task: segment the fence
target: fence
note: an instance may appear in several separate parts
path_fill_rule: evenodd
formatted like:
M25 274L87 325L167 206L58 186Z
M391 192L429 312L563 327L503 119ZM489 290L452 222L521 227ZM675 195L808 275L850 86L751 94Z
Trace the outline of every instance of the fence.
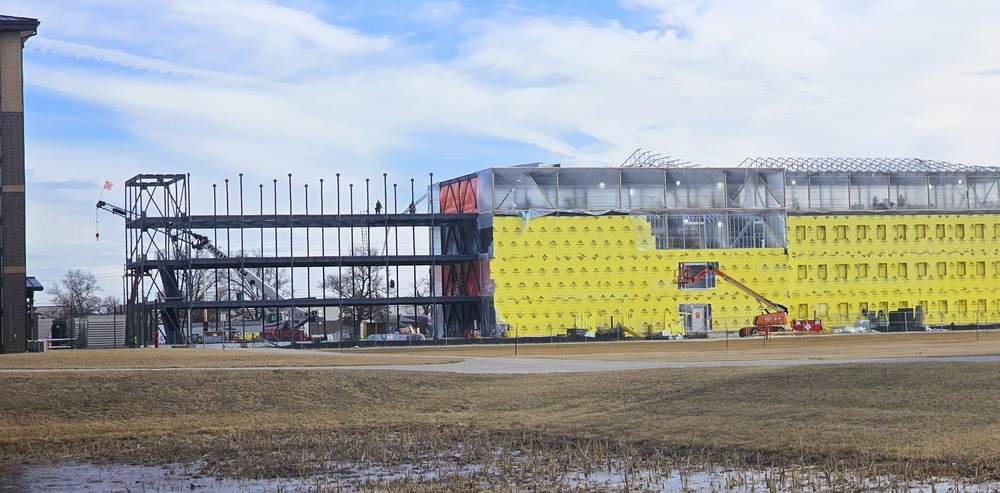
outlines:
M815 318L823 325L825 332L855 331L900 332L912 332L932 330L1000 330L1000 312L934 313L922 313L917 309L904 309L886 312L862 312L830 313ZM710 326L713 332L738 331L741 327L753 326L753 317L728 317L712 314Z

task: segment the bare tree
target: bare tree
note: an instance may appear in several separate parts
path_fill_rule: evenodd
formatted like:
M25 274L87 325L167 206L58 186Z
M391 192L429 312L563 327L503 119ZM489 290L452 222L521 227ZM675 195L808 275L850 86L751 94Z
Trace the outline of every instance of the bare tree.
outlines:
M413 285L413 293L414 297L429 297L431 290L430 277L419 277ZM423 314L430 314L431 304L421 304L423 305L418 305Z
M250 276L242 275L239 268L227 269L220 269L189 270L191 277L189 291L189 298L194 301L210 300L219 301L236 301L242 299L252 300L267 298L258 282L251 282ZM290 276L287 268L257 268L244 268L245 272L257 278L283 298L290 296ZM264 310L247 308L241 313L228 312L233 319L260 320L264 315ZM194 310L191 317L194 322L217 321L218 310ZM230 258L237 259L244 257L262 257L263 253L257 249L249 253L241 252L234 253ZM195 255L199 258L212 258L211 253L197 249Z
M118 313L122 305L121 301L116 295L109 295L99 300L99 304L96 310L98 314L105 315L110 315Z
M261 280L278 294L279 297L286 298L290 297L291 292L290 274L288 268L271 268L258 267L245 269ZM263 253L259 251L253 251L246 255L248 257L262 257ZM260 286L252 288L259 292Z
M388 291L384 267L368 265L342 268L338 273L329 274L321 282L319 286L323 291L324 295L329 294L341 299L383 299L387 297ZM340 315L343 324L354 327L365 321L374 321L383 322L388 320L387 306L379 304L374 306L359 305L345 306L345 310ZM351 247L350 256L378 256L382 253L377 248L371 247L366 250L363 246L358 245Z
M54 302L60 307L59 314L60 318L73 318L93 313L99 309L102 300L95 294L102 289L98 285L95 277L92 273L79 270L69 270L64 276L61 282L55 283L49 292Z
M188 291L188 298L192 301L206 301L212 299L215 291L212 284L213 274L213 270L209 269L194 269L186 271L185 285ZM207 321L214 320L214 312L207 310L193 310L191 313L192 322L199 323ZM194 250L193 253L194 258L209 258L213 255L205 250Z

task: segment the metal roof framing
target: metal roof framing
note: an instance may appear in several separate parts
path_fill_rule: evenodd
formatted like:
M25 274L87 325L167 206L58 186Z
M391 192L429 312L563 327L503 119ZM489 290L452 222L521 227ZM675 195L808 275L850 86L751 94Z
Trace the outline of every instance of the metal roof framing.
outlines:
M986 166L977 166L913 158L805 158L783 157L760 157L746 159L738 166L742 168L783 168L788 172L796 173L821 172L876 173L939 173L948 172L967 173L988 172L993 173L1000 172L1000 167Z

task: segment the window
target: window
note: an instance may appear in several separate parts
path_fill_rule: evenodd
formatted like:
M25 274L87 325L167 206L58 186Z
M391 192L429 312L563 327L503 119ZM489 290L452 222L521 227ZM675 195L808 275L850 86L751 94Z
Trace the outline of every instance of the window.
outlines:
M711 289L716 287L716 274L710 270L706 274L705 269L710 266L718 269L718 262L712 262L690 263L682 262L679 264L678 289L682 290L691 289Z
M963 299L964 300L958 300L957 303L957 309L959 313L963 315L967 313L967 301Z
M936 266L937 274L938 277L943 277L947 275L947 263L945 262L938 262Z
M796 239L800 241L804 241L806 238L806 227L804 226L796 226L795 230L796 238Z
M946 236L946 226L943 224L937 224L935 230L937 239L944 239Z
M964 277L966 274L966 263L964 262L956 262L955 266L956 268L956 274L960 277Z
M856 236L858 240L863 240L867 238L867 226L863 225L858 225L856 228ZM1000 232L1000 225L998 225L998 232Z
M889 311L889 303L885 301L882 301L878 303L878 311L880 316L886 316L886 315Z
M804 265L799 265L797 268L798 275L798 279L800 280L804 280L808 278L808 266Z
M986 265L985 261L979 261L975 263L975 275L979 277L984 277L986 274Z
M916 264L916 272L918 278L923 278L927 276L928 263L924 262L920 262Z
M847 240L847 235L848 227L845 225L835 226L835 234L837 240Z
M897 224L895 230L896 228L896 240L907 240L907 225L903 224Z
M827 237L826 232L826 226L816 226L816 239L820 241L825 241Z
M848 303L844 302L840 303L838 303L837 308L838 315L841 317L847 317L849 314L849 307Z
M976 239L985 239L985 224L973 224L972 227L972 236Z
M900 262L897 266L897 274L899 278L907 278L907 275L908 267L906 263Z
M857 270L857 275L858 277L863 279L868 277L868 264L857 264L856 268Z
M817 278L823 280L827 279L827 267L825 264L821 264L817 266Z
M956 239L964 239L965 237L965 225L963 224L956 224L954 228L954 234Z
M796 318L803 319L810 318L808 307L808 305L803 303L804 304L798 304L797 309L797 314Z
M921 239L926 238L927 232L927 225L923 224L915 225L915 239Z
M836 275L838 279L846 279L848 276L848 264L836 264Z
M879 263L878 266L878 277L883 279L887 279L888 277L888 264L884 263Z
M948 312L948 301L946 300L939 300L938 305L938 309L941 314L947 314Z
M881 240L885 240L886 238L886 226L884 225L878 225L877 228L877 238Z
M1000 224L994 224L993 228L994 230L993 239L1000 239Z

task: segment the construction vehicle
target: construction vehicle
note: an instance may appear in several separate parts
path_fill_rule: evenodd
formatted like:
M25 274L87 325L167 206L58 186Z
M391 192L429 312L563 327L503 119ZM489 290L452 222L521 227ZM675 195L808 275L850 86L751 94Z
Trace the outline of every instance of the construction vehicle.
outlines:
M311 319L307 319L285 320L277 323L265 325L261 333L261 338L268 341L277 342L301 342L310 340L310 336L307 325Z
M766 335L776 332L783 332L790 329L796 332L822 332L823 328L821 322L817 320L793 320L789 327L788 310L785 306L770 300L712 265L705 265L696 271L691 267L686 266L681 268L677 277L678 285L694 283L711 274L723 279L734 285L765 307L765 313L755 316L751 326L742 327L739 331L739 336L744 337L761 334Z
M620 339L626 337L630 337L640 339L647 339L647 336L639 332L620 323L618 323L613 326L598 325L595 332L595 336L600 336L606 338Z

